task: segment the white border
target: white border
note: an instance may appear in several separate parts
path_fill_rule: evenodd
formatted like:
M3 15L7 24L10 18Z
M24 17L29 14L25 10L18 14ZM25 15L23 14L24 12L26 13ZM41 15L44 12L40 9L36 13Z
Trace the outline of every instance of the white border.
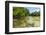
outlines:
M10 3L9 6L9 32L16 32L27 31L32 31L43 30L43 5L39 5L29 4L22 4L14 3ZM12 12L13 8L14 7L37 7L41 9L40 16L41 14L40 19L40 27L35 27L23 28L13 28L13 10Z

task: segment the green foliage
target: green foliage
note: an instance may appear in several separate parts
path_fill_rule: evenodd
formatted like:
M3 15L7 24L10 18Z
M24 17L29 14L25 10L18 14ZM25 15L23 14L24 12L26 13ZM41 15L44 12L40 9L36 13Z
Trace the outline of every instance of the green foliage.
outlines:
M33 16L40 16L40 10L39 12L35 11L36 12L32 12L31 14L28 15Z
M19 18L27 16L40 16L40 10L39 12L35 11L36 12L29 13L29 10L27 8L23 7L13 7L13 18Z
M27 16L29 15L29 10L27 8L21 7L13 7L13 16L15 17L16 16L21 17L24 16L22 17Z

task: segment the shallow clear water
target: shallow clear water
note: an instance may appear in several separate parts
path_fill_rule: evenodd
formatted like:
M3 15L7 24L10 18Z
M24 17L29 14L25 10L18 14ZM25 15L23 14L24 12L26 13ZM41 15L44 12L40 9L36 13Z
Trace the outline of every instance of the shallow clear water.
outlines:
M25 17L22 19L17 20L19 19L13 19L13 28L18 28L29 27L39 27L40 25L40 17L38 16L29 16Z

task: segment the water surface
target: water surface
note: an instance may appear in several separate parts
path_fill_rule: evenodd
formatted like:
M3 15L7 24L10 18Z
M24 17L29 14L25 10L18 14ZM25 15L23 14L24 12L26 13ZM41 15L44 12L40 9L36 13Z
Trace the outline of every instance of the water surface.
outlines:
M18 28L29 27L39 27L40 25L40 17L38 16L29 16L19 19L13 19L13 28Z

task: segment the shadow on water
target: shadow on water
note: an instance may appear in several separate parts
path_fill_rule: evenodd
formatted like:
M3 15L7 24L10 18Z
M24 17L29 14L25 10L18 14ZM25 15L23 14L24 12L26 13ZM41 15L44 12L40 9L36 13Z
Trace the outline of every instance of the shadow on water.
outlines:
M28 17L24 17L19 19L13 19L13 28L19 28L30 27L39 27L40 25L40 17L39 16L35 17L29 16Z

